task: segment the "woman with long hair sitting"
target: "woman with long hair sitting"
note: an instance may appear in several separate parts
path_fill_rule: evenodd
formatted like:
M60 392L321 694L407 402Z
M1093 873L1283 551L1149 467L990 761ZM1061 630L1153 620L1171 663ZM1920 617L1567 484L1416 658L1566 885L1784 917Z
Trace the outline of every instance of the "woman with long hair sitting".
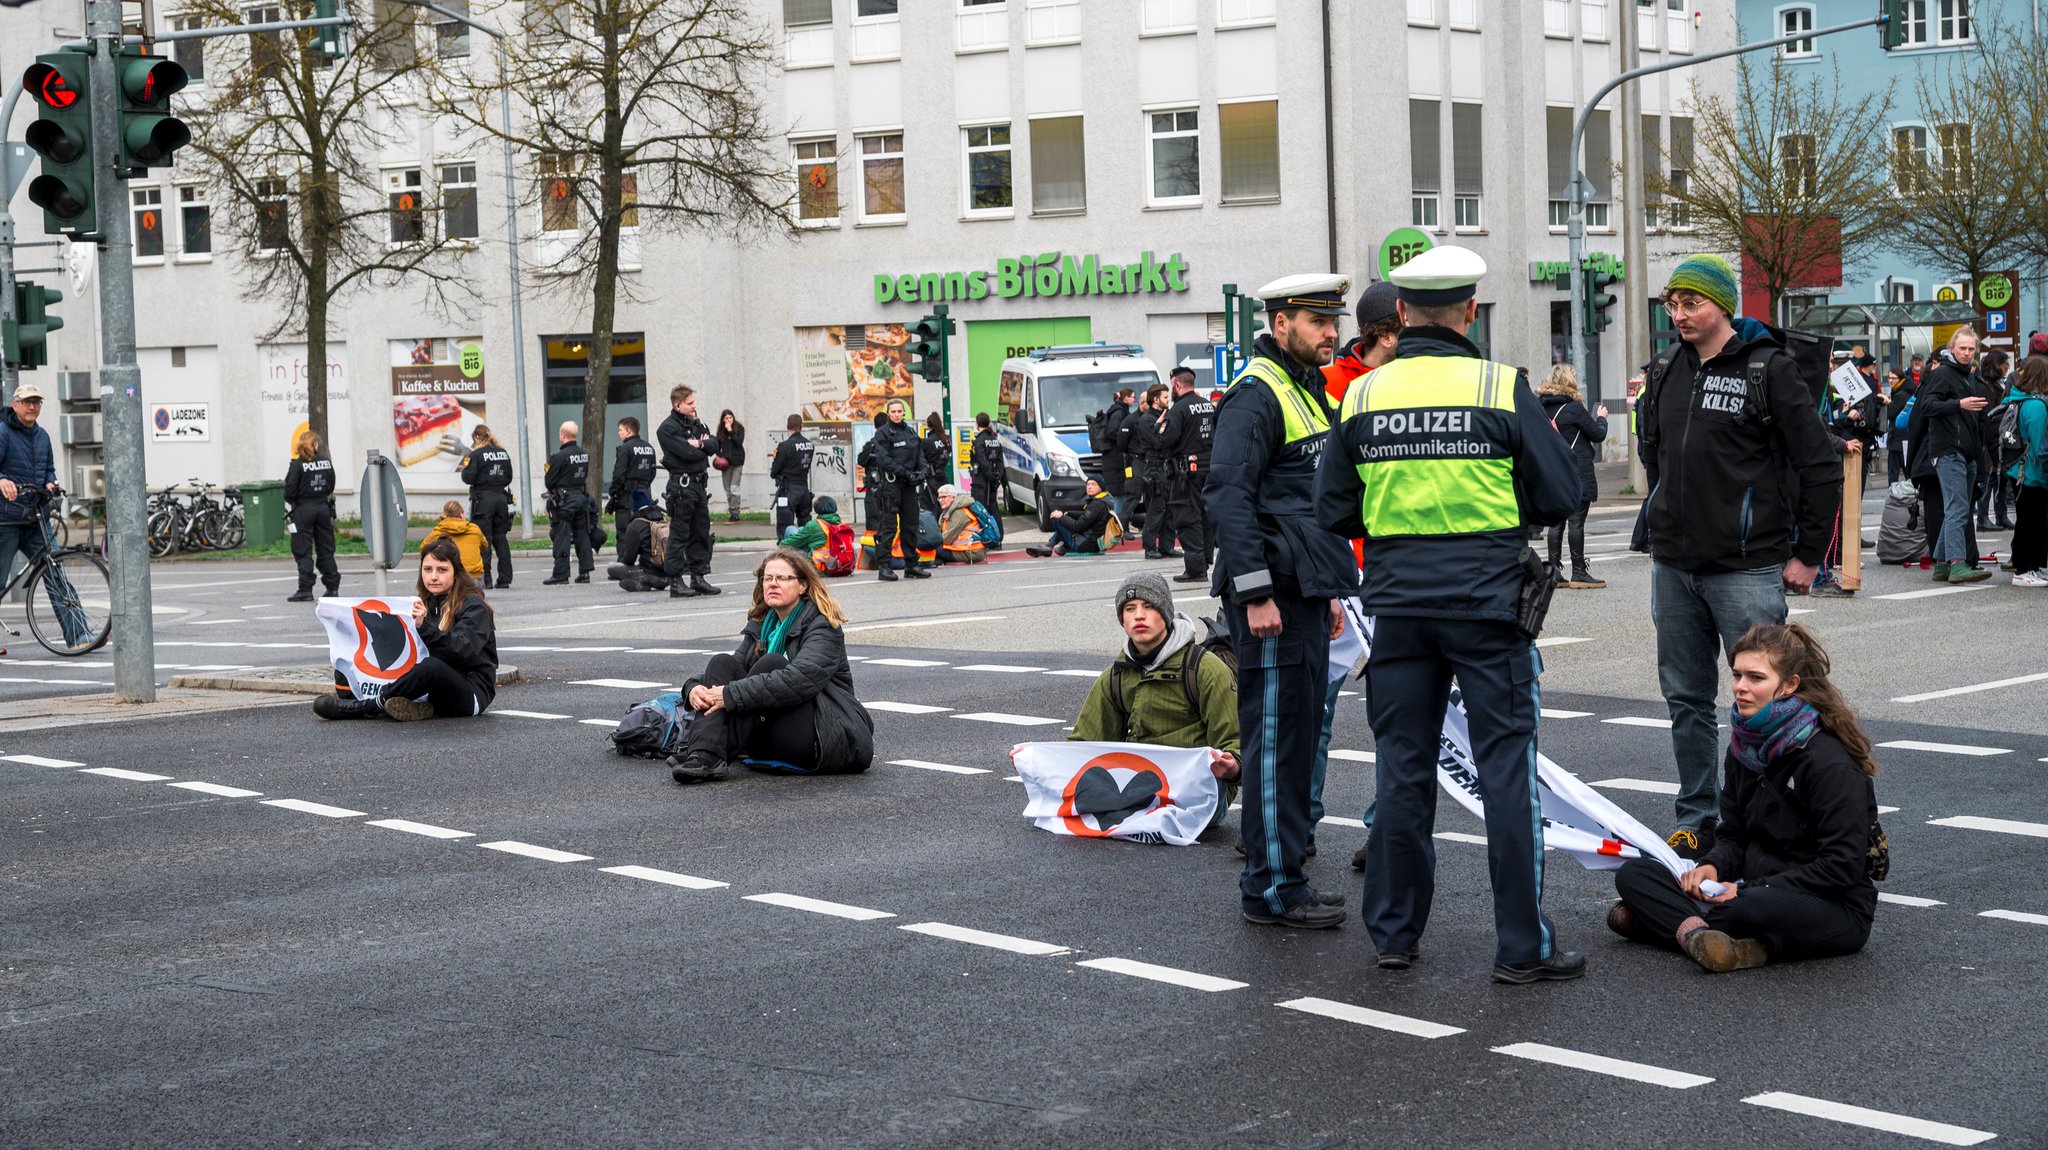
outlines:
M872 719L855 697L844 641L845 614L805 553L782 547L769 554L757 568L749 618L735 652L712 656L703 674L683 685L683 700L696 716L689 726L682 751L669 759L677 783L697 783L723 779L729 763L743 761L757 769L807 774L852 773L867 770L873 755Z
M1759 967L1768 961L1842 955L1861 950L1869 935L1877 899L1869 857L1877 840L1872 745L1843 696L1829 680L1829 658L1811 631L1797 623L1754 625L1731 651L1734 703L1716 843L1693 868L1675 879L1660 862L1640 858L1624 863L1615 880L1622 901L1609 912L1608 926L1628 938L1682 950L1710 972Z
M494 699L498 665L493 614L478 583L466 571L455 543L444 536L423 545L412 620L428 654L387 686L378 699L347 699L325 694L314 702L315 713L327 719L369 718L381 713L399 721L480 716Z

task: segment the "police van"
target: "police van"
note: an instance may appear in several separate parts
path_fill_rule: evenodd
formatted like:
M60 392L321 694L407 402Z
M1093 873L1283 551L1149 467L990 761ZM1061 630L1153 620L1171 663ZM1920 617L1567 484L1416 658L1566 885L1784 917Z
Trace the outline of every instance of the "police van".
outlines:
M1128 387L1138 396L1162 381L1158 369L1138 345L1099 343L1050 347L1002 362L998 411L992 417L1003 450L1010 511L1034 511L1041 528L1050 531L1052 510L1075 510L1082 502L1086 478L1101 479L1099 455L1092 450L1087 421L1109 405L1116 392Z

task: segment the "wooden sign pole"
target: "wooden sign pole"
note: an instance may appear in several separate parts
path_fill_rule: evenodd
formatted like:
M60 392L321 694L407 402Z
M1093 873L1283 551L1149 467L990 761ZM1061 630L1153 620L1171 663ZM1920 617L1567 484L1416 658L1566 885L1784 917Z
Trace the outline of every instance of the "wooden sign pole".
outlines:
M1842 456L1843 482L1840 521L1841 553L1839 584L1844 590L1855 590L1861 587L1861 513L1865 459L1863 453L1846 453Z

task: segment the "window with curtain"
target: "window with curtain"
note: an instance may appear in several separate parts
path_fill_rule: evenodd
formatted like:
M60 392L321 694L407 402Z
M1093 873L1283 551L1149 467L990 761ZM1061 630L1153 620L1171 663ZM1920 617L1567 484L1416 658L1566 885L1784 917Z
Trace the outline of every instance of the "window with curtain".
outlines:
M1222 156L1222 200L1226 202L1277 199L1280 193L1280 182L1276 100L1221 105L1218 109Z
M887 133L859 137L859 144L863 193L862 204L863 219L874 221L891 221L902 218L905 212L905 195L903 137L900 133Z
M1927 176L1927 132L1924 126L1908 125L1893 128L1892 164L1894 188L1899 195L1906 197L1919 195L1924 189Z
M1482 105L1474 103L1452 103L1452 145L1453 163L1454 227L1462 229L1478 229L1482 227L1483 167Z
M1032 195L1031 209L1034 213L1079 212L1086 208L1085 155L1083 121L1079 116L1035 119L1029 122Z
M782 4L785 28L794 28L822 24L829 25L832 21L832 0L782 0Z
M1684 195L1689 187L1689 176L1694 154L1693 137L1693 120L1689 117L1672 116L1670 120L1670 142L1668 150L1669 169L1667 179L1675 198L1668 205L1666 215L1669 226L1674 229L1690 228L1688 207L1677 198Z
M1592 188L1584 214L1587 227L1597 229L1610 227L1610 208L1612 196L1612 154L1611 113L1595 110L1589 118L1582 144L1581 168Z
M806 223L827 223L838 220L839 200L837 186L838 167L835 141L831 139L795 142L794 149L799 199L799 220Z
M1193 109L1150 113L1148 117L1151 178L1149 203L1156 204L1197 200L1200 196L1200 178L1198 112Z
M367 46L374 68L381 71L396 71L412 66L417 59L417 42L416 31L419 9L395 0L373 0L373 29Z
M1441 153L1440 102L1435 100L1410 99L1409 104L1411 179L1411 223L1418 227L1435 228L1440 224Z
M1565 190L1571 179L1569 163L1569 144L1573 112L1568 108L1551 107L1546 109L1546 145L1547 167L1548 226L1552 228L1564 228L1569 219L1569 203Z
M479 234L476 167L473 163L440 164L438 172L444 236L452 240L475 240Z

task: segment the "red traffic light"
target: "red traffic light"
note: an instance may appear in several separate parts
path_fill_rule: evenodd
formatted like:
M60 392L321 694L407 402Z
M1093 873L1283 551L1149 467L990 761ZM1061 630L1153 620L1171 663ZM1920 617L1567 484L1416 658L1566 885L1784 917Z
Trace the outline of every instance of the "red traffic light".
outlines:
M80 94L78 87L62 69L51 64L39 62L29 67L23 75L23 85L38 102L55 109L67 109L77 102Z
M175 61L124 51L118 65L121 89L125 98L132 104L155 105L185 88L190 80L186 70Z

